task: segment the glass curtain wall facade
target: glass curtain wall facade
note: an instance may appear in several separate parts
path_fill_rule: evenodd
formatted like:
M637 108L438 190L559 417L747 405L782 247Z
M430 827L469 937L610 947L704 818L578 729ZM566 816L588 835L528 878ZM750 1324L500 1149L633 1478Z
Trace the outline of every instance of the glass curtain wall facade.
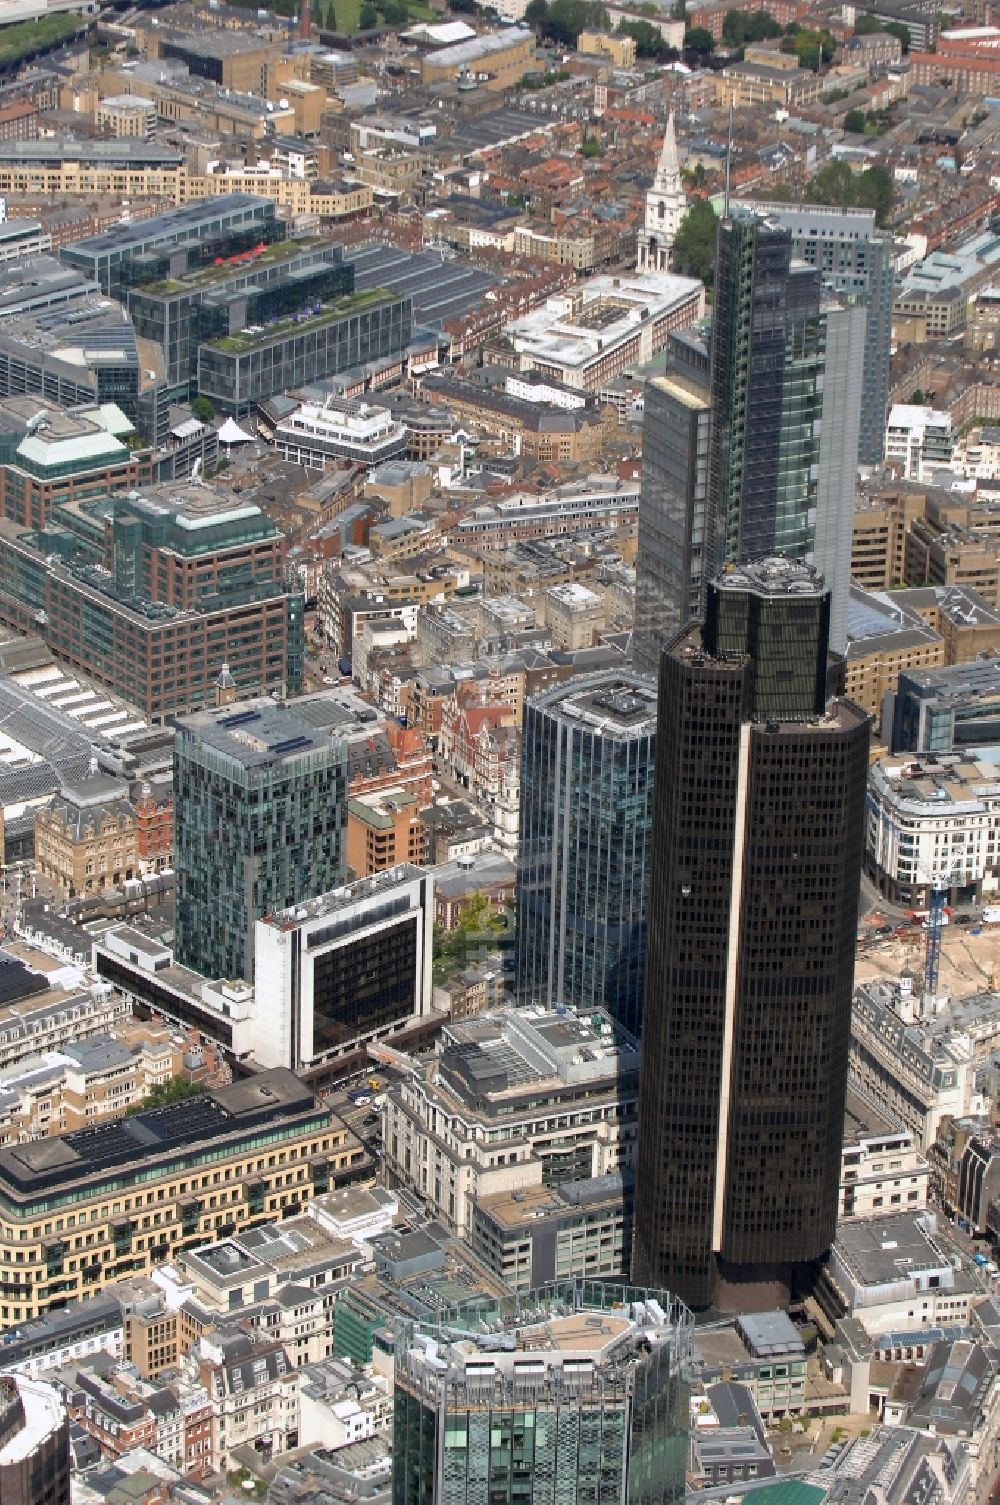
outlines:
M516 973L518 997L550 1008L565 1003L580 1008L603 1007L632 1035L638 1034L641 1024L655 755L656 705L653 684L638 677L608 674L548 691L526 703L523 725Z
M641 1075L633 1273L637 1279L666 1283L694 1308L745 1301L748 1285L778 1304L830 1247L836 1224L869 739L868 717L848 702L824 701L829 595L804 565L777 560L732 570L710 587L706 626L679 637L662 656L659 687L658 764Z
M646 672L653 671L659 651L679 629L704 617L706 584L725 563L782 553L815 564L832 590L830 644L837 653L845 651L853 503L868 322L864 299L836 303L825 290L821 268L795 262L791 229L775 219L740 207L721 223L718 234L710 360L693 361L690 342L671 341L666 376L649 387L643 427L643 476L637 563L636 663ZM702 457L708 435L708 467Z
M655 679L660 648L684 626L701 618L704 598L705 538L711 410L709 383L709 356L706 344L687 330L668 339L668 373L647 383L644 400L642 484L639 512L634 643L634 662L639 672Z
M888 399L894 276L890 236L877 230L874 211L841 209L767 202L757 207L771 219L791 232L793 256L818 269L824 285L843 298L861 303L866 313L858 459L862 465L877 465L883 460Z
M402 351L412 336L412 306L409 297L386 297L354 311L333 308L299 324L291 321L287 328L255 335L228 336L199 345L197 391L237 416L247 413L253 404L274 394ZM369 293L356 296L369 299Z
M283 751L281 737L261 755L243 757L215 744L214 728L230 731L217 713L205 713L178 723L174 762L174 794L177 889L176 952L179 963L210 978L251 978L253 973L253 936L256 919L339 886L345 879L346 755L340 743ZM239 707L230 709L236 716L248 714Z
M571 1280L521 1294L523 1322L506 1299L495 1306L486 1296L468 1312L460 1308L442 1313L441 1324L406 1325L397 1340L394 1384L393 1505L590 1505L670 1505L683 1499L687 1456L689 1389L687 1374L692 1328L690 1314L666 1292ZM512 1335L519 1351L498 1352L496 1341L478 1350L476 1339L490 1317ZM593 1344L577 1339L572 1356L552 1349L548 1335L558 1336L563 1324L585 1329ZM449 1345L465 1329L469 1332L461 1354ZM620 1340L607 1353L611 1319ZM648 1327L636 1326L648 1312Z

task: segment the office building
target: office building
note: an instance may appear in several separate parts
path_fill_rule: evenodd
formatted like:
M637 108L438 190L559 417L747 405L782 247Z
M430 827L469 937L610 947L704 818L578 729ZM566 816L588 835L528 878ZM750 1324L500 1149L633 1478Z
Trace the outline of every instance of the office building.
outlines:
M411 1188L422 1196L434 1217L460 1236L468 1234L475 1202L492 1193L579 1181L630 1168L633 1154L639 1054L635 1041L600 1010L550 1012L523 1008L499 1010L444 1024L436 1057L430 1062L413 1062L402 1078L388 1089L383 1130L387 1184Z
M882 758L870 770L866 822L865 868L870 880L891 904L922 908L929 904L935 882L944 882L950 904L988 902L1000 887L1000 860L996 848L996 832L1000 817L1000 772L990 759L988 749L966 748L963 752Z
M70 1447L68 1415L56 1389L46 1382L23 1375L0 1374L0 1495L5 1505L65 1505L70 1498Z
M27 1320L82 1296L95 1294L125 1274L147 1274L188 1245L223 1239L247 1225L297 1210L305 1200L352 1178L365 1163L364 1152L343 1123L289 1072L276 1069L177 1103L55 1137L0 1150L0 1215L7 1235L0 1245L0 1317L7 1323Z
M124 299L129 289L167 277L175 277L199 266L214 264L215 257L230 257L249 250L256 244L281 239L285 226L277 217L275 206L268 198L243 193L220 196L172 210L153 218L131 222L59 248L59 260L66 266L77 268L109 295ZM144 158L162 154L163 148L134 142L90 143L80 150L87 151L100 147ZM48 146L50 154L62 161L55 149L59 143L34 143L37 148Z
M276 425L274 436L276 450L281 458L291 463L322 471L345 460L357 465L373 467L404 455L410 445L407 427L396 419L390 409L359 401L329 397L322 404L304 403Z
M638 519L634 655L637 670L656 678L660 649L686 624L700 619L705 593L705 570L712 568L705 549L711 409L710 353L703 329L692 329L670 335L666 374L652 378L644 392L642 487Z
M930 669L901 668L890 707L891 714L884 718L883 733L892 753L946 753L977 745L986 746L1000 744L1000 657L989 655L970 663Z
M254 925L258 919L339 887L345 876L346 761L343 749L291 709L266 697L199 713L178 722L174 769L175 831L177 887L176 951L179 962L208 978L253 978Z
M300 386L403 351L411 338L413 321L411 298L389 294L377 289L348 294L319 304L307 318L287 317L277 322L227 334L203 342L198 349L197 390L227 412L245 416L256 403L290 387Z
M260 239L253 247L205 262L189 248L171 253L171 263L184 256L191 269L153 276L127 293L127 305L138 336L157 342L164 352L167 380L172 390L187 390L197 373L199 345L206 340L235 335L250 327L270 324L283 317L312 311L316 303L354 291L354 274L339 245ZM144 260L156 261L157 274L166 254L135 258L129 265L130 276L142 272ZM283 220L270 220L267 231L286 234Z
M821 573L831 592L830 646L837 652L845 650L853 508L867 322L865 306L825 294L821 271L794 258L792 230L773 219L736 208L719 226L709 368L689 346L679 352L677 379L669 360L665 388L659 387L644 418L643 508L649 514L637 560L637 595L658 602L656 620L668 633L702 617L706 584L723 564L778 554L807 561ZM649 671L668 637L652 640L649 624L642 623L637 664ZM701 407L706 401L711 411L706 465Z
M582 1281L561 1282L496 1302L483 1299L443 1311L438 1322L404 1324L397 1337L394 1368L393 1505L466 1505L501 1494L534 1505L567 1505L584 1499L596 1505L670 1505L684 1498L692 1322L685 1308L664 1291Z
M297 693L301 684L303 641L303 597L284 585L286 541L275 525L255 504L234 505L232 496L203 483L150 486L143 494L76 500L54 507L47 529L33 533L0 518L0 620L24 632L41 636L55 655L157 721L213 703L219 673L226 665L233 685L242 692Z
M263 1065L308 1069L430 1013L432 995L433 878L415 867L404 865L270 914L257 922L255 942L256 997L259 1014L255 1029L255 1058Z
M551 298L542 306L506 324L518 371L537 371L571 389L594 392L632 363L649 361L665 347L670 332L687 326L704 314L704 287L697 279L648 270L612 276L596 276Z
M890 234L877 230L875 212L867 209L842 209L767 201L749 205L792 233L792 256L818 269L824 286L845 299L863 304L866 316L858 456L859 464L877 466L883 458L888 399L893 300L895 279Z
M94 293L53 309L49 316L42 310L8 315L0 324L0 397L32 396L58 407L117 405L149 445L164 443L169 431L167 391L158 368L159 354L150 351L142 358L134 329L123 308Z
M543 1185L481 1196L473 1203L469 1242L476 1256L513 1290L526 1291L553 1279L622 1277L628 1274L631 1257L633 1195L634 1185L632 1172L616 1172L550 1187Z
M651 857L657 700L653 684L636 676L609 673L560 685L526 702L522 738L516 984L519 998L550 1008L563 1004L604 1008L633 1035L641 1028L649 868Z
M41 529L48 524L55 504L117 492L126 493L148 486L154 477L151 453L133 449L124 441L135 434L133 423L114 403L67 410L44 406L41 397L23 396L0 399L0 515L26 528Z
M691 629L662 654L658 697L657 770L645 1001L633 1275L668 1282L693 1306L785 1298L797 1274L828 1251L836 1223L869 738L868 717L849 702L825 699L830 594L806 564L775 559L731 568L710 585L705 626Z

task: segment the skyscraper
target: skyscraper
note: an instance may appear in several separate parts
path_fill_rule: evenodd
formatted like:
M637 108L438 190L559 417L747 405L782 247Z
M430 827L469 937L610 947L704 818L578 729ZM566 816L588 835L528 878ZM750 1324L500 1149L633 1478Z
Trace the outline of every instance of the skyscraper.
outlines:
M502 1499L532 1505L669 1505L684 1500L689 1396L687 1365L691 1355L693 1322L689 1311L665 1291L640 1289L611 1282L561 1280L515 1297L477 1296L474 1302L444 1310L437 1321L397 1325L394 1377L392 1505L479 1505Z
M637 578L638 598L653 596L665 604L661 617L646 621L637 609L636 665L650 673L667 638L659 634L659 624L681 626L702 616L706 583L724 563L779 553L815 564L831 591L830 644L838 653L845 648L851 536L866 324L865 307L838 301L824 291L820 271L793 259L791 231L772 218L737 206L719 226L708 373L676 339L669 348L667 382L683 381L687 394L688 422L674 425L663 411L669 395L653 386L644 422L644 457ZM691 404L695 399L710 407L707 476L692 466ZM679 478L694 475L681 516ZM693 619L688 613L695 598L700 606ZM669 540L694 540L689 548Z
M819 271L824 287L864 307L866 316L858 456L859 464L876 465L883 460L888 397L894 276L891 235L877 229L875 211L775 202L750 203L745 206L765 215L791 232L793 255Z
M726 1303L728 1285L738 1286L742 1304L780 1299L802 1268L824 1255L835 1231L869 738L868 717L848 701L824 701L830 596L812 569L798 562L772 559L729 569L709 587L704 628L693 627L661 655L656 790L641 1073L633 1279L666 1284L693 1307Z
M178 962L210 978L253 978L254 923L263 916L339 887L345 878L346 756L343 746L290 709L267 698L228 704L178 720L174 759L174 799L176 870L176 953Z
M635 666L642 674L656 678L660 649L688 622L701 620L704 600L705 540L711 415L710 356L703 330L690 329L673 332L668 338L668 364L665 376L653 378L645 387L644 402L642 486L639 512L634 643Z
M605 1008L633 1035L641 1026L657 704L653 684L633 675L607 673L545 691L525 706L522 746L520 846L516 970L518 997L550 1007L560 1004Z

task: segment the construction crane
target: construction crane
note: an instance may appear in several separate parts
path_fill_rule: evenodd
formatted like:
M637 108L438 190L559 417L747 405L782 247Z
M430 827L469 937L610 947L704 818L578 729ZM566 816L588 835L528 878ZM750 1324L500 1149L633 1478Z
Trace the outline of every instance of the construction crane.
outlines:
M951 875L927 879L931 897L928 907L924 976L924 996L926 1004L931 1004L937 995L939 975L941 940L945 911L945 899L951 883Z

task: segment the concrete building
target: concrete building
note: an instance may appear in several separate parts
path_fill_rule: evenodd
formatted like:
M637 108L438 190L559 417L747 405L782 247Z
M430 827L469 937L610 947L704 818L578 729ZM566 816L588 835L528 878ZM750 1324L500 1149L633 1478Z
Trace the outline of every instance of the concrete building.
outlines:
M659 271L592 277L575 288L551 299L542 307L507 324L519 371L533 369L572 388L595 391L630 364L647 362L663 349L671 330L686 327L704 314L704 287L696 280Z
M474 1204L485 1195L589 1178L632 1167L639 1050L604 1012L587 1010L586 1019L573 1013L524 1009L482 1014L444 1026L437 1056L430 1065L414 1066L388 1091L382 1125L387 1184L414 1188L447 1227L464 1236L469 1231Z
M601 595L576 582L551 586L543 592L545 620L554 648L572 651L593 646L597 637L605 626L605 609Z
M49 525L55 507L105 493L127 493L144 489L153 481L153 460L148 448L135 449L135 424L114 402L67 409L44 405L42 397L23 395L0 399L0 515L26 528L41 529Z
M892 754L908 752L937 754L961 750L967 747L996 745L1000 740L1000 659L995 655L984 656L971 663L932 669L904 669L900 671L889 717L882 733Z
M253 1220L272 1216L353 1174L365 1155L344 1125L288 1072L273 1071L174 1105L134 1115L114 1123L0 1151L0 1213L17 1238L0 1247L0 1272L5 1290L0 1314L8 1323L33 1318L53 1305L98 1291L127 1272L148 1273L191 1237L226 1234Z
M874 884L892 903L926 908L933 883L945 882L951 903L981 902L1000 890L1000 858L997 851L997 836L1000 831L1000 772L976 749L970 747L959 753L906 758L886 757L873 765L869 775L865 861L865 869Z
M343 748L287 708L268 698L227 704L179 722L174 771L177 890L176 946L179 962L207 978L253 979L255 924L262 917L338 887L345 875L346 762Z
M913 1130L887 1117L872 1097L849 1081L846 1104L841 1178L839 1219L878 1216L892 1210L920 1211L927 1206L930 1171L928 1161L918 1148Z
M35 858L38 871L72 897L110 887L121 887L128 881L173 868L173 798L169 786L144 784L132 792L127 782L92 769L86 778L63 785L55 799L34 816Z
M934 1212L926 1210L840 1223L817 1294L820 1303L830 1316L859 1318L867 1333L874 1335L967 1322L972 1298L980 1294L980 1288L968 1273L956 1269L948 1252L936 1241L937 1219Z
M885 1117L910 1130L920 1151L925 1153L934 1142L942 1119L966 1117L979 1102L975 1081L977 1057L999 1037L991 995L974 995L932 1012L924 1011L915 997L912 978L907 973L896 985L872 982L860 985L855 991L851 1022L850 1063L851 1078Z
M432 980L433 878L411 865L401 865L370 880L359 881L260 919L255 930L257 1012L254 1055L262 1065L305 1069L349 1051L426 1015L431 1008Z
M549 1187L542 1185L480 1196L472 1205L468 1239L473 1250L495 1275L516 1291L527 1291L550 1281L576 1278L605 1279L627 1275L631 1258L633 1180L631 1172L615 1172L599 1177Z
M418 864L423 861L424 833L417 794L401 788L387 788L351 798L348 803L346 844L347 864L353 876L360 879L394 868L401 864Z
M408 435L405 426L395 420L390 410L360 401L328 398L321 404L306 403L276 425L274 437L275 447L281 459L312 469L324 470L340 460L370 468L404 455L408 448Z
M950 415L927 406L896 404L889 411L885 437L885 459L897 472L901 479L920 482L931 481L935 471L948 468L953 457L955 437Z
M0 1375L0 1491L5 1505L63 1505L70 1497L70 1444L68 1415L54 1387L47 1383L21 1375Z

